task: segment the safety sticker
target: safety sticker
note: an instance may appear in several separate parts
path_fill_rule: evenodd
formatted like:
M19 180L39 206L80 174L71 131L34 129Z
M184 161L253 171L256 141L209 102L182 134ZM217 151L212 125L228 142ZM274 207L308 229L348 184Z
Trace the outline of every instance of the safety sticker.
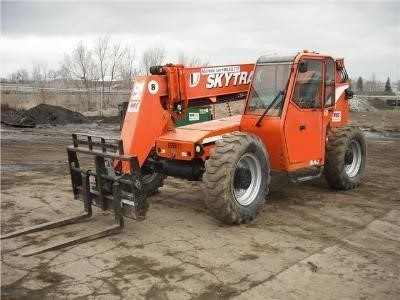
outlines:
M132 99L135 100L140 100L143 92L143 88L144 86L143 82L138 82L137 84L136 82L133 88Z
M157 93L159 89L159 85L157 81L156 80L153 80L149 81L148 85L148 89L149 93L154 94L156 94Z
M332 117L332 122L340 122L341 120L341 111L334 111Z
M199 113L195 113L189 112L189 121L198 121L200 120L200 116Z
M205 114L209 113L209 109L207 108L202 108L204 109L199 109L199 113L201 114Z
M140 107L140 101L132 101L131 103L130 101L127 109L127 112L138 112Z
M219 67L206 67L201 69L201 74L206 75L212 74L227 73L235 73L240 72L240 66L223 66Z
M319 166L320 164L320 160L318 159L314 160L310 160L309 165L310 166Z

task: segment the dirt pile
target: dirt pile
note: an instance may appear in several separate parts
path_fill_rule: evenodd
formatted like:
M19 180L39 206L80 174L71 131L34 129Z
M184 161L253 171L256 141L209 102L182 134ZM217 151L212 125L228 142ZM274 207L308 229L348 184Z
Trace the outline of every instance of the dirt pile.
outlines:
M388 99L384 97L377 97L359 96L355 95L350 101L350 111L355 112L373 112L385 110L390 110L394 109L396 99Z
M34 127L38 125L50 125L54 126L58 125L75 124L90 123L91 121L83 115L77 112L72 111L63 107L44 104L40 104L20 114L15 115L7 120L3 120L6 124L15 126L26 127Z
M350 101L350 111L353 112L368 112L372 111L373 112L377 111L377 107L376 109L367 99L364 99L360 97L354 96Z

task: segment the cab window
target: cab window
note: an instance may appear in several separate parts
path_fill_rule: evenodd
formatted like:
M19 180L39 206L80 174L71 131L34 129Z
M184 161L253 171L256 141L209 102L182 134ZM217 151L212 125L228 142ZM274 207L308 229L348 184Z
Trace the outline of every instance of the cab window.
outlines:
M260 115L265 114L269 116L280 116L286 87L289 77L292 64L288 62L283 63L276 63L257 65L255 70L254 79L249 94L249 98L248 105L246 109L246 113Z
M333 59L329 57L326 61L326 65L325 84L325 93L324 97L325 107L329 107L334 105L335 103L335 64Z
M299 62L299 68L296 81L294 92L292 97L292 101L300 108L303 109L320 108L322 103L322 61L306 59ZM304 67L300 68L300 66L301 65Z

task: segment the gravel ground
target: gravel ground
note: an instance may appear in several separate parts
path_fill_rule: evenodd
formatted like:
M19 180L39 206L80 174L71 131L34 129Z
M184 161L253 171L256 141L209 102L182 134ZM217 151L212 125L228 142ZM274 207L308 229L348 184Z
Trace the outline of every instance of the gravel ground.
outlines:
M399 114L382 112L352 113L352 124L373 128L367 136L368 150L366 176L362 185L356 190L341 192L330 190L323 179L291 185L284 174L273 173L268 200L258 218L249 224L238 226L223 226L211 216L203 202L201 183L168 178L160 192L150 199L151 204L146 220L139 222L127 219L123 233L83 244L30 257L21 257L22 253L43 245L112 225L112 213L95 210L92 221L5 240L1 244L1 299L330 299L400 299L400 190L398 183L400 156L400 140L394 131L399 125ZM27 226L75 214L82 210L82 202L73 201L66 161L65 146L70 143L70 133L77 129L94 133L104 131L103 127L83 125L48 128L20 129L1 126L1 234ZM106 132L114 134L119 125L108 125ZM381 127L380 115L385 116L385 126ZM394 128L383 133L382 128Z

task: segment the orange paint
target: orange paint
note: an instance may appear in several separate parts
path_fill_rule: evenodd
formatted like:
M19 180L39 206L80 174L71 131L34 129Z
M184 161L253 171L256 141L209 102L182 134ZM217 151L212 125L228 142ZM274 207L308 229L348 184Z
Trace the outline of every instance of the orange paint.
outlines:
M136 155L139 161L139 165L142 166L155 143L157 137L166 132L167 127L171 122L170 113L161 106L159 97L167 95L167 88L165 76L149 76L147 77L137 77L135 83L129 102L121 134L121 138L124 146L124 153L130 155ZM129 168L124 162L122 171L126 173Z
M280 62L268 62L260 65L248 64L208 67L186 68L182 65L170 65L162 67L162 74L136 78L121 134L125 153L138 156L140 167L144 163L152 148L155 147L157 158L181 161L207 160L216 142L222 135L236 131L248 132L260 137L268 150L271 167L276 170L292 171L313 166L324 166L326 133L329 127L337 127L348 123L349 105L345 97L345 91L348 85L342 71L343 59L335 60L329 56L312 52L301 52L290 61L284 61L287 67L269 75L264 79L267 83L276 80L284 83L285 91L280 109L271 115L267 115L258 123L266 107L249 107L249 94L246 107L242 115L175 128L172 120L183 117L187 108L199 104L209 104L223 100L222 96L235 96L247 94L259 67L270 64L278 66ZM302 98L306 89L313 90L313 106L303 106ZM310 68L303 72L298 71L299 64L307 61ZM123 166L123 172L129 169ZM198 146L201 151L196 153Z

